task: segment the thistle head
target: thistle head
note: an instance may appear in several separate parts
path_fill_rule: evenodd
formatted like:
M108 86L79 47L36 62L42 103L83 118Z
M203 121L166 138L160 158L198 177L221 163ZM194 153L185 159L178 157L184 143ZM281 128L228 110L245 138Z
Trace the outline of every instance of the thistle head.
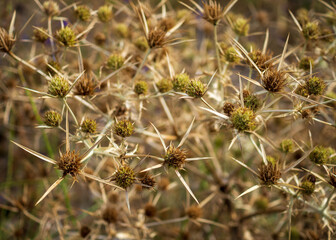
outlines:
M44 118L44 122L47 126L54 127L58 127L60 124L62 120L62 118L60 114L56 111L51 110L46 112L45 111Z
M75 93L76 95L85 96L90 96L94 95L95 91L98 86L97 87L97 82L88 74L84 74L78 81L76 85L75 86Z
M146 173L139 179L140 183L141 183L147 186L142 186L147 189L150 187L153 188L156 184L156 182L153 176L147 173Z
M85 5L81 5L75 8L75 14L77 18L81 21L86 22L90 21L91 17L91 11L89 7Z
M249 29L250 27L249 22L246 18L239 16L233 21L232 26L233 31L239 36L244 36L248 35Z
M85 119L82 123L80 127L82 132L90 134L94 134L96 132L97 124L95 120L91 119L87 119L89 118Z
M0 27L0 51L7 53L10 52L14 45L16 41L15 37L11 34L8 33L4 28Z
M73 177L75 177L79 174L81 166L82 166L81 161L80 163L81 159L79 153L74 151L70 151L61 155L57 163L59 169L63 171L63 177L64 177L69 174Z
M294 152L294 145L295 147L293 140L291 139L284 139L280 144L280 150L285 153L290 153Z
M154 48L158 48L163 47L166 43L166 32L164 31L160 28L153 28L151 29L150 29L147 37L147 41L149 48L153 49Z
M72 30L69 26L65 26L67 27L62 28L56 32L56 37L57 39L63 46L70 47L74 46L77 42L76 35L73 29Z
M105 6L101 6L98 10L97 14L98 18L101 22L105 23L111 20L113 16L112 10L112 6L110 5L103 5Z
M134 170L127 165L125 164L117 169L114 175L113 180L115 181L116 185L124 189L128 189L130 187L134 184L136 179Z
M314 175L310 174L308 175L307 175L301 183L300 188L301 188L301 192L306 195L310 195L315 191L315 187L316 177Z
M306 57L301 58L299 62L299 68L305 70L310 70L310 66L312 66L313 69L314 64L314 60L310 57L304 56Z
M302 26L302 33L303 35L306 40L317 40L320 34L319 33L319 26L318 22L314 21L312 22L308 22Z
M200 80L196 79L197 80L193 80L189 81L189 84L187 85L186 92L189 96L196 98L201 98L205 94L207 89L206 87Z
M333 153L332 149L331 148L327 148L319 145L320 146L316 146L312 152L311 152L309 156L310 160L316 164L324 164L328 162L329 158Z
M61 98L65 97L68 92L70 88L69 83L66 79L59 75L55 75L51 80L49 83L48 88L48 93L56 97L60 97Z
M202 217L203 213L202 209L197 205L191 205L190 207L186 209L186 214L189 218L193 219L197 219L201 217Z
M233 47L228 47L224 49L224 55L225 59L227 62L235 64L240 62L240 58L238 54L237 53L236 49Z
M252 94L247 90L244 90L243 92L243 96L244 106L250 109L254 112L258 110L260 108L261 104L261 103L258 97Z
M118 23L115 28L116 32L117 35L122 38L127 38L129 35L129 29L127 25L123 23Z
M119 136L124 138L132 135L134 130L134 127L132 122L128 120L121 120L117 122L116 122L114 126L114 133Z
M43 9L46 15L49 16L54 16L59 14L59 5L55 2L51 0L47 1L46 0L43 4Z
M254 50L248 54L250 58L256 65L261 71L263 71L272 66L272 60L271 62L272 56L272 54L268 52L264 54L262 51L258 50ZM252 66L252 65L249 60L248 63L248 64Z
M108 58L107 63L107 67L112 70L114 71L119 69L123 66L124 62L124 58L121 55L117 54L113 54Z
M263 185L267 185L268 186L273 185L277 183L281 176L281 173L278 166L278 163L274 163L268 162L268 163L266 166L263 162L261 165L258 169L259 173L258 177Z
M33 38L34 40L39 42L43 43L50 37L46 34L47 30L48 29L43 28L35 28L33 31Z
M163 78L157 82L156 85L159 91L159 92L164 93L169 91L172 90L173 86L173 84L171 80L167 78Z
M220 21L223 16L223 10L220 4L215 0L206 0L208 1L203 1L203 18L210 23L214 25L217 25Z
M287 84L286 73L280 70L281 71L276 70L275 68L271 67L265 72L261 80L262 81L262 85L267 91L275 93L278 92L280 92L286 85Z
M148 89L148 85L146 81L139 81L135 83L134 88L134 92L138 95L143 95L141 94L145 95L147 93Z
M324 90L326 86L324 82L324 81L317 77L311 77L313 78L309 78L306 82L305 87L306 88L309 95L313 95L318 96L322 94L323 94Z
M173 89L178 92L185 92L190 81L189 75L185 73L182 73L175 75L172 81L173 85Z
M134 44L139 50L144 52L145 51L149 48L147 40L144 36L142 36L138 38L134 41Z
M234 111L235 109L235 108L234 104L230 103L231 102L226 102L223 107L223 111L226 115L230 117Z
M185 163L186 159L186 151L180 148L181 147L176 148L171 144L167 149L166 153L164 157L164 165L166 165L169 167L171 167L177 170L182 169Z
M253 111L247 108L240 107L236 109L231 113L230 119L234 128L241 132L254 130L256 126L255 117L255 115Z

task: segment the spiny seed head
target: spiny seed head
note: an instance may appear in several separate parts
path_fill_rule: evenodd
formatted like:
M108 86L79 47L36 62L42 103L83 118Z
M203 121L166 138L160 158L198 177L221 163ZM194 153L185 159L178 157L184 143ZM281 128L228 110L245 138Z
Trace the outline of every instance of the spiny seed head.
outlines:
M57 75L53 77L49 83L48 88L48 93L54 96L62 98L65 97L70 88L68 81L66 79L59 75Z
M185 73L182 73L175 75L172 81L173 85L173 89L178 92L185 92L190 81L189 75Z
M152 28L149 32L147 38L147 42L149 47L152 48L158 48L163 47L166 43L166 32L164 31L160 28Z
M117 185L122 188L127 189L133 185L136 179L134 170L127 165L124 165L122 166L116 170L114 177L115 178L113 178L116 184Z
M107 67L112 70L114 71L119 69L123 66L124 62L124 58L121 55L117 54L113 54L110 56L109 57L107 61Z
M156 83L157 89L158 87L159 92L164 93L169 91L172 90L173 86L173 84L171 80L167 78L164 78L160 80Z
M234 47L228 47L224 49L224 56L226 61L230 63L234 63L235 64L240 62L240 59L238 54L237 53L237 52Z
M194 205L190 206L190 207L186 209L186 214L189 218L193 219L197 219L201 217L202 217L203 212L201 208L200 207L196 205Z
M180 148L181 147L176 148L171 144L168 148L164 157L164 164L177 170L182 169L185 163L186 159L186 151Z
M196 79L197 80L191 80L187 86L186 93L190 96L196 98L201 98L205 93L207 89L206 87L200 80Z
M223 10L220 4L215 0L209 0L207 1L203 1L203 18L210 23L214 25L217 25L220 21L223 16Z
M64 177L68 174L69 174L73 177L75 177L79 174L81 166L81 159L79 153L74 151L64 153L59 159L57 163L58 164L58 168L63 171L63 177Z
M44 28L35 28L33 31L33 36L34 40L39 42L43 43L50 37L46 34L47 32L48 31Z
M268 52L265 54L261 53L263 52L259 50L254 50L248 54L250 58L256 65L261 71L263 71L272 66L272 60L271 62L272 56L273 55L269 52ZM247 60L249 65L252 66L251 62Z
M147 203L144 208L145 212L145 215L150 218L152 218L156 216L157 212L157 208L151 203Z
M267 91L275 93L278 92L280 92L286 85L287 84L286 73L280 70L281 71L276 70L275 68L271 67L265 72L261 80L262 80L262 85Z
M97 32L94 36L95 43L100 46L104 44L106 41L106 36L105 34L101 32Z
M320 146L316 146L312 152L311 152L309 156L310 160L316 164L324 164L328 162L329 158L332 153L332 149L331 148L327 148L319 145Z
M0 27L0 51L7 53L10 52L16 41L15 37L8 33L4 28Z
M302 27L302 31L303 35L306 40L314 40L318 39L319 35L319 29L318 22L314 21L315 22L308 22L304 25Z
M280 148L282 152L287 153L292 153L294 150L294 143L292 139L284 139L280 144Z
M57 112L52 110L45 112L44 117L44 123L48 126L54 127L58 127L60 124L62 120L62 119L61 115Z
M88 119L88 118L84 120L81 125L81 130L82 132L92 134L96 132L97 124L95 120L91 119Z
M56 2L49 0L51 1L46 1L43 3L43 7L44 11L47 16L54 16L59 14L59 6Z
M314 175L310 174L302 181L302 182L300 186L300 188L302 188L301 192L307 195L311 195L314 192L315 188L316 177Z
M253 111L247 108L240 107L236 109L231 113L230 119L234 128L241 132L248 131L255 129L256 125L255 119L255 115Z
M230 103L231 102L226 102L223 107L223 111L226 115L230 117L233 112L234 112L235 108L234 104Z
M313 95L318 96L322 94L326 86L324 82L324 81L317 77L313 77L309 79L306 82L305 88L306 88L309 95Z
M81 21L86 22L90 21L91 17L91 12L89 7L85 5L81 5L77 7L76 6L75 13L76 17Z
M80 80L79 79L77 83L75 86L75 93L76 95L85 96L90 96L94 95L95 91L95 90L98 86L97 87L97 82L88 74L86 74L82 76Z
M104 210L102 214L102 219L106 222L110 224L111 223L116 223L118 220L118 215L119 215L117 210L114 206L110 205L108 205Z
M119 136L125 138L123 137L128 137L132 135L134 130L134 127L132 122L128 120L121 120L116 123L115 122L114 129L114 133Z
M295 91L295 93L299 95L304 97L308 97L309 95L308 91L305 84L304 86L300 85L299 85Z
M98 18L101 22L105 23L111 20L113 16L112 10L112 6L110 5L103 5L105 6L101 6L98 10L97 14Z
M58 74L50 67L52 67L59 72L61 71L61 67L59 63L55 61L51 60L52 61L49 61L47 66L46 68L47 72L51 74L52 75ZM48 66L49 65L51 66Z
M76 35L73 29L72 29L68 26L65 27L57 31L56 36L57 40L63 45L67 47L71 47L75 45L77 43L76 36Z
M127 38L129 35L129 29L127 25L123 23L118 23L115 28L116 32L117 35L122 38Z
M258 176L261 181L262 184L268 186L276 184L278 180L279 180L281 176L281 172L280 171L277 163L273 164L269 162L267 165L266 165L262 163L258 170L259 170L259 176Z
M137 81L139 82L135 83L134 88L134 92L138 95L144 94L144 95L146 94L148 90L148 86L147 82L143 81Z
M147 173L146 173L140 178L140 182L145 185L148 185L146 186L142 186L145 188L154 187L156 185L156 181L155 181L154 177ZM147 187L148 186L150 187Z
M232 24L233 31L239 36L246 36L248 34L250 26L248 20L246 18L242 17L238 17Z
M134 44L138 49L142 51L146 51L149 47L147 41L147 39L143 36L142 36L138 38L134 41Z
M306 57L301 58L301 60L299 62L299 68L305 70L310 70L310 65L311 65L313 69L314 64L314 60L310 57L304 56Z
M255 111L259 109L261 104L259 99L258 97L254 95L249 93L248 91L244 90L243 97L244 102L244 106L250 109L255 112Z

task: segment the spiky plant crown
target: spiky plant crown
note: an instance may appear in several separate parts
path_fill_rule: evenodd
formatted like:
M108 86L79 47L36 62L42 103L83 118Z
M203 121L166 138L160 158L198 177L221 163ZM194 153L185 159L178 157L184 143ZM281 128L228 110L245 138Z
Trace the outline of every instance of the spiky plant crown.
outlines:
M248 35L249 30L250 26L248 20L246 18L242 17L238 17L233 23L233 25L232 27L234 32L239 36L244 36Z
M35 28L33 31L33 36L34 40L35 40L39 42L43 43L50 37L45 33L47 33L47 29L43 28Z
M4 28L0 27L0 51L5 52L10 52L14 45L16 41L15 37L8 33Z
M163 47L166 43L167 39L166 38L166 32L160 28L154 28L150 29L147 37L147 41L149 48L159 48Z
M138 81L137 83L136 81L134 88L134 92L138 95L145 95L147 93L148 89L148 85L146 81Z
M86 74L85 75L81 77L78 81L75 86L75 94L77 95L86 96L90 96L94 95L95 91L98 87L97 83L90 75Z
M317 96L322 94L323 93L326 86L324 82L324 81L317 77L311 77L313 78L309 78L306 82L305 87L309 95L313 95Z
M81 161L81 159L79 153L75 151L68 151L70 152L66 152L61 155L57 163L59 169L63 171L63 177L64 177L69 174L73 177L76 177L80 172L81 167L82 165L80 161Z
M271 67L265 72L261 80L262 82L262 86L268 91L274 93L280 92L287 84L286 73L280 70L279 71L277 70L273 67Z
M287 153L292 153L294 151L294 147L295 147L294 143L292 139L284 139L280 144L280 148L282 152Z
M45 1L43 4L44 11L47 16L53 16L58 15L60 10L59 9L59 5L55 2L51 0L47 0L49 1Z
M156 85L159 91L159 92L164 93L169 91L172 90L173 86L173 84L171 80L167 78L163 78L157 82Z

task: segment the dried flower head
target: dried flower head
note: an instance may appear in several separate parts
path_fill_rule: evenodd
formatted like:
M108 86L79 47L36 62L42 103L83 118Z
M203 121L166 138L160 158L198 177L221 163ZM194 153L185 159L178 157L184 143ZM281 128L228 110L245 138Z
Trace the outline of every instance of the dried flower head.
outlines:
M72 30L69 26L65 26L67 27L61 28L61 29L57 31L56 36L57 40L63 45L67 47L71 47L74 46L77 42L76 35L73 29Z
M57 163L59 169L63 171L63 177L64 177L69 174L73 177L75 177L79 174L81 166L82 166L81 161L80 163L81 159L79 153L74 151L70 151L61 155Z
M232 26L232 28L235 33L239 36L244 36L248 35L249 29L250 27L249 22L246 18L242 17L238 17L233 21Z
M104 210L102 213L102 219L106 222L110 224L112 223L116 223L118 220L119 215L117 210L114 206L110 205L108 205Z
M180 148L181 147L175 148L171 143L170 146L168 148L164 157L164 165L166 165L169 167L171 167L177 170L182 169L185 163L186 159L186 151Z
M303 194L310 195L315 191L315 187L316 177L314 175L310 174L305 177L305 178L302 182L300 186L301 189L302 187L301 191Z
M157 213L157 209L156 206L155 206L151 203L147 203L144 208L145 212L145 215L150 218L151 218L155 217Z
M281 173L278 166L278 163L271 164L273 163L270 162L266 165L262 163L260 167L258 168L259 172L259 174L258 176L261 181L262 184L268 186L276 184L279 179L280 179L281 175Z
M197 219L201 217L202 217L203 213L202 209L197 205L191 205L190 207L186 209L186 214L189 218L193 219Z
M247 108L240 107L236 109L231 113L230 119L234 128L241 132L245 131L249 131L254 130L255 126L256 128L255 116L254 112L251 110Z
M256 96L252 94L247 90L244 90L243 93L244 106L250 109L255 112L256 111L260 108L261 104L260 99Z
M157 82L156 85L159 91L159 92L164 93L169 91L172 90L173 86L173 84L171 80L167 78L163 78Z
M16 41L15 37L8 33L4 28L0 27L0 51L8 53L9 52L10 52L14 45Z
M139 81L135 83L134 87L134 91L137 95L141 95L141 94L145 95L147 93L148 89L148 85L146 81Z
M286 85L287 84L286 73L280 70L279 71L272 67L271 67L265 72L261 80L262 81L262 85L267 91L275 93L278 92L280 92Z
M254 50L248 54L251 59L261 71L263 71L272 66L272 54L268 52L269 53L264 54L259 50ZM252 65L249 60L248 63L250 65Z
M97 124L95 120L91 119L87 119L89 118L86 119L82 122L81 127L80 126L82 132L92 134L96 132Z
M292 153L294 150L294 145L295 147L293 140L291 139L284 139L280 144L280 150L285 153Z
M147 42L149 47L153 49L154 48L158 48L163 47L166 43L167 42L166 37L166 32L164 31L160 28L153 28L149 30L147 38Z
M117 54L113 54L110 56L109 57L107 61L107 66L108 68L113 70L114 71L119 69L123 66L124 62L124 58L121 55Z
M214 25L217 25L220 21L223 16L223 10L220 4L215 0L206 0L208 1L203 1L203 18L210 23Z
M98 10L97 14L98 18L101 22L105 23L111 20L113 16L112 10L112 6L110 5L103 5L105 6L101 6Z
M311 152L309 156L310 160L316 164L324 164L328 162L329 158L333 153L332 149L331 148L327 148L319 145L320 146L316 146L312 152Z
M201 98L205 94L207 89L206 87L200 80L197 79L189 81L189 84L187 85L186 92L189 96L196 98Z
M80 78L75 86L75 94L77 95L86 96L90 96L94 95L95 91L98 86L97 87L97 83L89 74L85 74Z
M155 186L156 182L154 178L154 177L147 173L145 173L139 180L142 184L147 185L142 187L147 188L151 187L151 188Z
M128 189L130 187L134 184L136 179L134 170L127 165L125 164L117 169L112 180L114 180L117 186L118 186L124 189Z
M75 13L76 17L81 21L86 22L90 21L91 17L91 11L89 7L85 5L81 5L77 7L76 6Z
M65 97L68 92L70 88L69 83L66 79L59 75L55 75L51 80L49 83L48 88L48 93L56 97L60 97L61 98Z
M33 31L33 36L34 40L39 42L43 43L50 37L46 34L47 30L44 28L35 28Z
M173 89L178 92L185 92L190 81L189 75L185 73L182 73L175 75L172 81L173 85Z
M62 119L61 115L57 112L52 110L45 112L44 117L44 122L47 126L54 127L58 127L60 124L62 120Z
M43 4L43 8L46 15L49 16L54 16L59 14L59 5L55 2L51 0L47 1L46 0Z
M299 62L299 68L305 70L309 70L311 65L312 69L314 65L314 60L310 57L306 57L308 56L301 58L301 60Z
M324 82L324 81L317 77L311 77L313 78L309 78L306 82L305 87L306 88L309 95L313 95L318 96L322 94L326 86Z
M235 108L234 104L230 103L231 102L226 102L223 107L223 111L226 115L230 117L233 112L234 112Z
M128 120L121 120L116 123L115 122L114 129L114 133L119 136L125 138L123 137L128 137L132 135L134 130L134 127L132 122Z
M319 33L319 26L318 22L314 21L315 22L308 22L304 25L302 27L302 33L305 39L308 40L317 40L320 34Z

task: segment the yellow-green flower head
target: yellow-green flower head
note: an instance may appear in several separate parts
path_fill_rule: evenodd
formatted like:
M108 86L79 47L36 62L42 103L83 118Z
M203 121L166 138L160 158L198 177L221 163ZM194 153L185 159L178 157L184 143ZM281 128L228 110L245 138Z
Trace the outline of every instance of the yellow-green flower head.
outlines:
M173 83L173 89L178 92L185 92L190 81L189 75L185 73L181 73L174 76L172 83Z
M313 77L307 80L305 87L306 88L309 95L313 95L318 96L322 94L323 94L324 90L326 86L324 82L324 81L317 77Z
M313 69L314 65L314 60L310 57L306 57L308 56L304 57L299 61L299 68L305 70L310 70L310 65L311 65Z
M176 148L172 145L171 144L168 148L164 157L164 164L177 170L182 169L185 163L186 159L186 152L182 149L178 147L179 148Z
M54 127L58 127L60 124L62 120L62 119L61 115L57 112L52 110L45 112L44 117L44 122L47 126Z
M121 120L116 123L115 122L114 129L114 133L119 136L124 138L132 135L134 130L134 127L132 122L128 120Z
M280 144L280 148L282 152L287 153L292 153L294 150L294 144L293 140L289 139L284 139Z
M70 88L68 81L61 76L57 75L53 77L49 83L48 88L48 93L56 97L60 97L61 98L65 97Z
M317 40L319 36L319 26L318 22L307 22L304 26L303 24L302 31L303 35L306 40Z
M118 23L115 28L117 35L121 37L122 38L127 38L129 36L129 32L128 27L126 24L122 23Z
M44 28L35 28L33 31L33 36L34 40L38 41L39 42L43 43L50 37L46 34L47 30Z
M234 128L241 132L254 130L256 126L255 117L255 115L253 111L247 108L239 107L232 112L231 115L230 119Z
M56 36L57 40L65 46L67 47L71 47L75 45L77 42L75 33L69 26L65 26L67 27L61 29L57 31Z
M239 54L238 56L237 52L234 47L229 47L224 50L224 56L226 61L230 63L239 63L240 61Z
M117 170L115 173L114 180L117 186L118 186L122 188L127 189L133 185L136 179L134 170L127 165L125 165L121 167L117 169Z
M134 91L137 95L141 95L141 94L145 95L146 94L148 90L148 86L147 82L143 81L137 81L139 82L135 83L134 87Z
M156 87L157 86L159 91L162 93L168 92L168 91L172 90L173 86L173 84L171 80L167 78L164 78L160 80L156 83Z
M51 1L46 1L43 3L43 7L44 11L46 14L46 15L50 16L54 16L59 14L59 6L56 2L49 0Z
M312 152L311 152L309 156L310 160L316 164L324 164L328 162L329 158L333 153L332 149L330 148L326 148L322 146L316 146Z
M248 35L249 30L250 26L248 20L246 18L242 17L238 17L233 23L233 31L239 36L244 36Z
M134 45L140 50L144 52L145 51L149 48L147 40L144 36L142 36L138 38L134 41Z
M117 54L113 54L108 58L107 62L107 66L108 68L113 70L114 71L119 69L123 66L124 62L124 58L121 55Z
M197 98L200 98L205 94L206 90L207 90L205 85L199 80L191 80L187 86L186 92L189 96Z
M81 5L79 6L75 9L75 11L76 17L81 21L86 22L90 21L91 17L91 12L89 7L85 5Z
M97 124L95 120L91 119L87 119L89 118L86 119L82 122L81 127L82 132L92 134L96 132Z
M98 18L101 22L105 23L111 20L113 16L112 10L112 6L110 5L103 5L105 6L101 6L98 10L97 14Z

